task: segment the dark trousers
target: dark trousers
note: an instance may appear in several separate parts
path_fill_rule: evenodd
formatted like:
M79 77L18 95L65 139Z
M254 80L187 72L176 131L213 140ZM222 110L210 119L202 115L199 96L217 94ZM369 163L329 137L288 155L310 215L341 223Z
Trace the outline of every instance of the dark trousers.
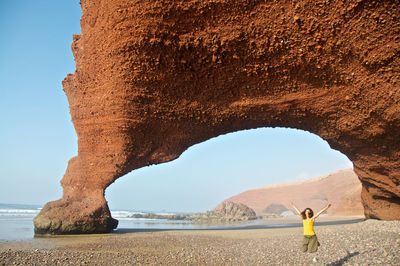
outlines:
M303 241L302 244L302 250L303 252L307 252L312 253L317 251L318 250L318 246L320 246L320 243L319 243L316 235L304 235Z

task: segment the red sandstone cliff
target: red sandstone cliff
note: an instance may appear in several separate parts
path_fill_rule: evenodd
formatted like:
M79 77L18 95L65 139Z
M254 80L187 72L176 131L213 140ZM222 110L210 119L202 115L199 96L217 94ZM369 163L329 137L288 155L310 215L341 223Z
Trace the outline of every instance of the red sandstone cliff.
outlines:
M328 202L332 203L332 207L326 212L330 215L363 215L363 207L361 203L361 184L358 178L352 169L348 169L335 172L323 177L316 178L304 181L274 185L259 188L246 191L232 197L226 200L239 203L243 203L254 210L259 214L270 212L276 212L280 213L286 209L293 210L290 206L290 202L294 202L301 210L307 207L311 207L314 211L324 208Z
M240 130L264 127L286 127L302 129L316 134L328 142L330 146L346 155L353 163L354 169L362 183L362 200L366 217L384 219L400 219L400 12L398 0L339 0L335 1L305 0L294 1L236 0L193 0L183 1L161 0L144 1L132 0L82 0L81 35L74 35L72 49L76 63L76 71L64 79L63 88L68 98L71 116L78 138L78 155L70 160L62 182L63 198L45 205L34 221L36 234L107 232L116 227L117 221L112 219L104 194L105 189L117 179L135 169L176 159L189 147L216 136Z

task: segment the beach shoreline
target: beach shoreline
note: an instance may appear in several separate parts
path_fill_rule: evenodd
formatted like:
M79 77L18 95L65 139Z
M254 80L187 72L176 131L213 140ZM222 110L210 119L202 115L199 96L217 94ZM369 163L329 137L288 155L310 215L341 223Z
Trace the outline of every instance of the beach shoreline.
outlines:
M400 264L400 221L389 221L367 220L353 223L316 225L315 230L322 245L316 254L305 254L301 252L302 227L237 229L179 230L117 231L113 233L92 235L75 235L34 238L28 241L12 241L0 243L0 263L7 265L12 264L40 264L57 265L66 264L83 265L87 264L94 265L108 264L127 265L161 264L174 265L190 264L199 265L209 264L213 265L230 264L260 265L277 264L304 264L339 265L343 263L355 264L360 263L372 264L380 263L396 265ZM328 217L323 217L319 223L333 221Z

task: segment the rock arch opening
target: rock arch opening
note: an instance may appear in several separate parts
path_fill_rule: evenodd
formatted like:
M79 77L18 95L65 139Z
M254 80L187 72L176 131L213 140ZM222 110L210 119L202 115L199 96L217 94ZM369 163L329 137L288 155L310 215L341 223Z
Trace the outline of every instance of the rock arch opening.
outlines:
M274 184L301 181L327 175L334 171L352 168L352 164L347 157L337 151L332 150L326 142L317 136L306 131L284 128L260 128L231 133L211 139L193 146L188 149L176 160L166 163L138 169L119 179L106 189L106 198L111 209L159 211L163 210L175 212L202 212L213 208L222 201L247 190ZM360 191L358 191L358 200L360 203ZM257 207L257 213L264 207Z
M345 154L353 163L355 171L363 184L362 197L366 218L400 219L400 100L399 11L396 1L327 1L322 4L310 1L293 2L271 1L154 1L106 0L96 1L82 0L81 35L74 35L72 49L76 62L76 71L64 79L63 88L68 98L72 120L78 136L78 155L70 160L61 184L63 188L63 199L46 204L34 221L36 233L75 233L108 232L117 224L110 214L104 195L104 189L118 178L133 170L144 166L173 160L189 147L219 135L246 129L265 127L290 127L312 132L327 141L332 148Z

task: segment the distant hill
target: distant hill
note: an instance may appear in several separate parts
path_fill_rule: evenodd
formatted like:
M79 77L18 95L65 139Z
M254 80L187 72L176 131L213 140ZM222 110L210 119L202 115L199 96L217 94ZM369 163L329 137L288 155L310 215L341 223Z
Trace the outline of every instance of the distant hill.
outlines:
M301 211L308 206L316 212L325 206L329 201L332 205L327 214L332 215L363 215L363 207L361 203L361 184L357 176L352 169L337 171L325 176L303 181L274 185L267 186L246 191L232 197L226 200L234 202L242 203L253 209L259 215L267 213L286 214L288 210L293 210L289 205L292 200Z

